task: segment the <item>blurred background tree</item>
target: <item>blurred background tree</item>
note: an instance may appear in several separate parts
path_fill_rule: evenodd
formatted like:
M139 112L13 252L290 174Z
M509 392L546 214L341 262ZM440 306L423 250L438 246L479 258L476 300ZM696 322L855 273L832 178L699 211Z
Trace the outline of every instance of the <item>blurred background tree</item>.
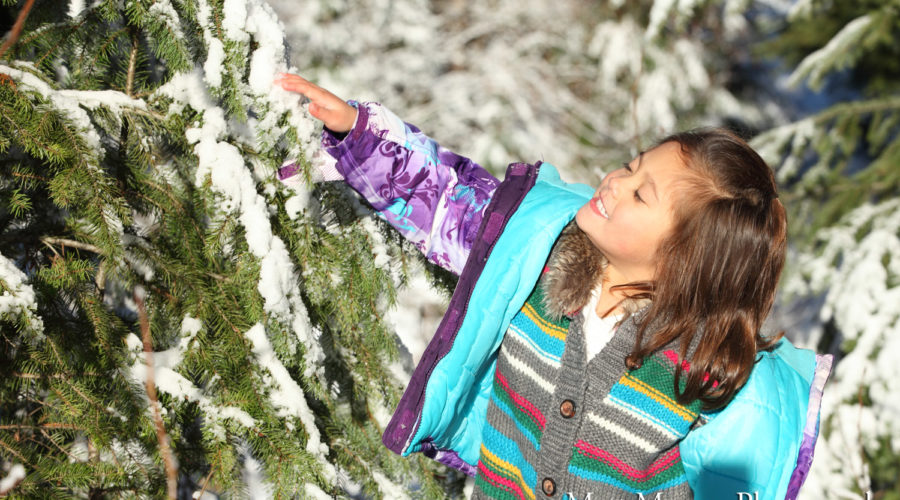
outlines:
M900 78L900 5L891 1L841 2L800 1L793 4L772 37L757 47L761 57L776 58L787 76L786 83L799 91L827 97L808 109L800 109L793 122L773 128L753 140L777 171L791 215L792 271L783 284L786 298L810 305L804 314L812 324L802 335L810 346L836 354L838 361L824 401L820 442L810 481L803 494L808 498L860 498L870 491L873 498L900 500L900 364L897 357L900 352Z
M625 161L666 132L686 127L734 122L747 129L763 127L767 116L755 106L743 104L736 93L734 54L753 28L732 2L620 2L546 1L542 0L465 2L456 0L311 0L303 2L276 0L271 2L286 22L287 37L293 48L292 61L313 79L344 97L380 101L451 149L466 154L500 174L509 162L545 160L568 171L571 179L594 183L608 167Z

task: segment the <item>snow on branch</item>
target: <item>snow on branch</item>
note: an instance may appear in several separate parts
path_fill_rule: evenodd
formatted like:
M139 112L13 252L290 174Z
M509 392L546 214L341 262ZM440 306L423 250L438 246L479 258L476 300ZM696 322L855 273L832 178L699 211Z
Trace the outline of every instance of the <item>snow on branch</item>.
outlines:
M653 3L650 13L650 19L645 34L646 38L650 40L656 37L666 20L670 18L670 14L677 4L677 0L658 0Z
M852 345L836 366L822 409L823 425L832 430L821 437L816 457L818 464L812 471L816 483L835 488L869 487L870 481L865 453L873 453L886 444L896 451L900 440L900 431L894 417L900 413L900 369L896 355L900 348L900 200L891 199L877 204L864 204L843 217L840 223L820 233L817 240L825 246L819 256L802 256L801 266L806 272L806 285L814 291L826 290L824 306L819 316L824 320L833 319L841 334L842 350Z
M247 124L228 122L227 112L213 100L208 86L220 82L225 70L225 53L217 54L218 49L235 45L215 38L211 26L203 26L203 35L209 49L203 68L177 74L156 93L175 100L168 113L179 113L186 105L202 114L202 118L184 133L193 148L199 162L194 182L201 187L209 180L218 198L218 211L236 215L245 231L245 240L253 256L260 260L260 278L257 288L264 300L264 309L276 319L290 325L306 349L304 376L309 377L322 371L321 364L325 357L301 298L298 276L284 242L273 233L268 200L257 188L257 179L244 154L245 150L263 150L273 147L287 131L279 122L285 115L298 134L302 147L313 144L314 126L311 119L297 112L298 98L272 86L275 73L287 70L282 34L283 28L271 8L261 0L230 0L224 3L222 24L226 41L245 43L251 39L257 44L250 58L249 85L238 87L242 107L255 111ZM198 19L210 21L211 10L206 2L199 2ZM253 131L268 131L259 135Z
M202 324L196 319L186 315L182 322L181 333L182 337L178 345L164 351L152 351L153 377L156 389L172 396L175 401L187 401L197 403L203 413L211 422L210 428L216 437L225 438L221 427L227 420L231 420L248 429L255 429L257 421L245 411L237 407L217 405L206 395L205 391L194 384L176 371L182 360L185 353L202 327ZM141 357L137 357L126 373L132 381L142 384L147 379L148 366ZM126 339L126 344L133 353L146 352L143 340L131 333Z
M657 37L664 25L668 22L682 23L690 17L700 2L697 0L655 0L652 5L649 16L649 20L647 28L644 34L645 38L649 41Z
M257 323L244 334L250 340L253 346L252 350L263 369L267 371L275 381L274 387L270 394L270 401L278 410L279 416L298 418L302 423L307 435L306 451L318 459L323 467L328 482L333 482L338 474L333 465L329 463L327 456L328 446L322 442L321 436L315 422L315 416L307 404L303 390L280 361L266 335L263 324Z
M751 144L770 165L779 165L776 175L781 183L799 173L803 158L803 153L821 130L817 125L815 118L806 118L796 122L774 128L754 138Z
M0 479L0 495L4 496L8 494L25 478L26 474L24 467L20 464L15 464L10 467L9 472L3 479Z
M14 80L19 88L36 93L45 99L64 116L72 122L89 148L88 166L96 169L105 154L100 132L88 111L95 111L99 109L107 109L117 118L127 111L161 118L149 109L145 101L133 98L120 91L110 90L86 90L56 89L41 77L37 69L29 63L16 62L14 67L0 64L0 73L6 74Z
M13 262L0 254L0 293L0 319L23 320L28 329L39 334L43 331L43 320L36 314L37 306L34 289L27 282L27 277Z
M18 63L30 70L28 71L3 65L0 65L0 73L5 73L15 80L21 88L33 91L45 98L75 124L96 160L102 157L103 153L100 135L92 123L89 114L80 106L80 102L72 96L64 94L58 91L36 74L37 70L30 64Z
M68 9L67 13L68 17L72 19L76 19L85 9L85 0L70 0Z
M804 79L808 80L810 88L817 90L822 87L824 77L833 71L845 68L851 65L859 54L859 50L854 50L854 46L860 42L868 33L868 28L873 25L873 18L869 13L850 22L841 29L825 46L806 56L788 78L788 85L793 86L799 85Z
M149 13L164 23L173 35L180 40L184 39L184 34L180 26L180 18L169 0L155 0L153 4L149 8Z

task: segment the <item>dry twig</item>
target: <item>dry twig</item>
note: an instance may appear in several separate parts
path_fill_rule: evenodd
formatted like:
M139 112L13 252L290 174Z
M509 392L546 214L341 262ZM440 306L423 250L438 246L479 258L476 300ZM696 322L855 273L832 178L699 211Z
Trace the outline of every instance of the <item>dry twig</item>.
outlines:
M10 31L7 39L0 48L0 58L16 43L22 31L26 19L34 3L34 0L27 0L21 11L20 11L15 23Z
M167 479L167 494L169 499L175 499L177 495L177 469L169 443L169 438L167 434L161 417L155 384L152 341L147 313L142 294L136 291L134 295L134 299L137 305L146 366L146 389L151 408L161 455L164 463Z

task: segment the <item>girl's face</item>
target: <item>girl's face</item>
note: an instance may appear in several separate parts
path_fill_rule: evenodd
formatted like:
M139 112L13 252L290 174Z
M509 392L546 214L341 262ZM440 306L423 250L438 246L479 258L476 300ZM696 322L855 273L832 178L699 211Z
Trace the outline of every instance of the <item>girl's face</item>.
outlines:
M656 251L662 241L669 233L673 224L673 208L677 198L677 181L685 176L687 172L680 153L681 145L675 142L668 142L640 155L629 163L605 176L591 200L579 209L575 218L577 224L593 243L609 259L608 277L622 283L654 279Z

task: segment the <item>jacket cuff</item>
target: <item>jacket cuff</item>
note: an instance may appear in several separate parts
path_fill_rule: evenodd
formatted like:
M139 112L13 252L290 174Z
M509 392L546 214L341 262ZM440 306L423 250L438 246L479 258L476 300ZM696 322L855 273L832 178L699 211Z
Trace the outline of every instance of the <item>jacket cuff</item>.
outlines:
M358 139L365 131L368 125L368 112L366 103L361 104L354 100L351 100L347 103L357 109L357 115L353 127L347 132L336 132L325 127L322 134L321 145L333 156L337 158L340 149L345 149L350 146L347 143Z

